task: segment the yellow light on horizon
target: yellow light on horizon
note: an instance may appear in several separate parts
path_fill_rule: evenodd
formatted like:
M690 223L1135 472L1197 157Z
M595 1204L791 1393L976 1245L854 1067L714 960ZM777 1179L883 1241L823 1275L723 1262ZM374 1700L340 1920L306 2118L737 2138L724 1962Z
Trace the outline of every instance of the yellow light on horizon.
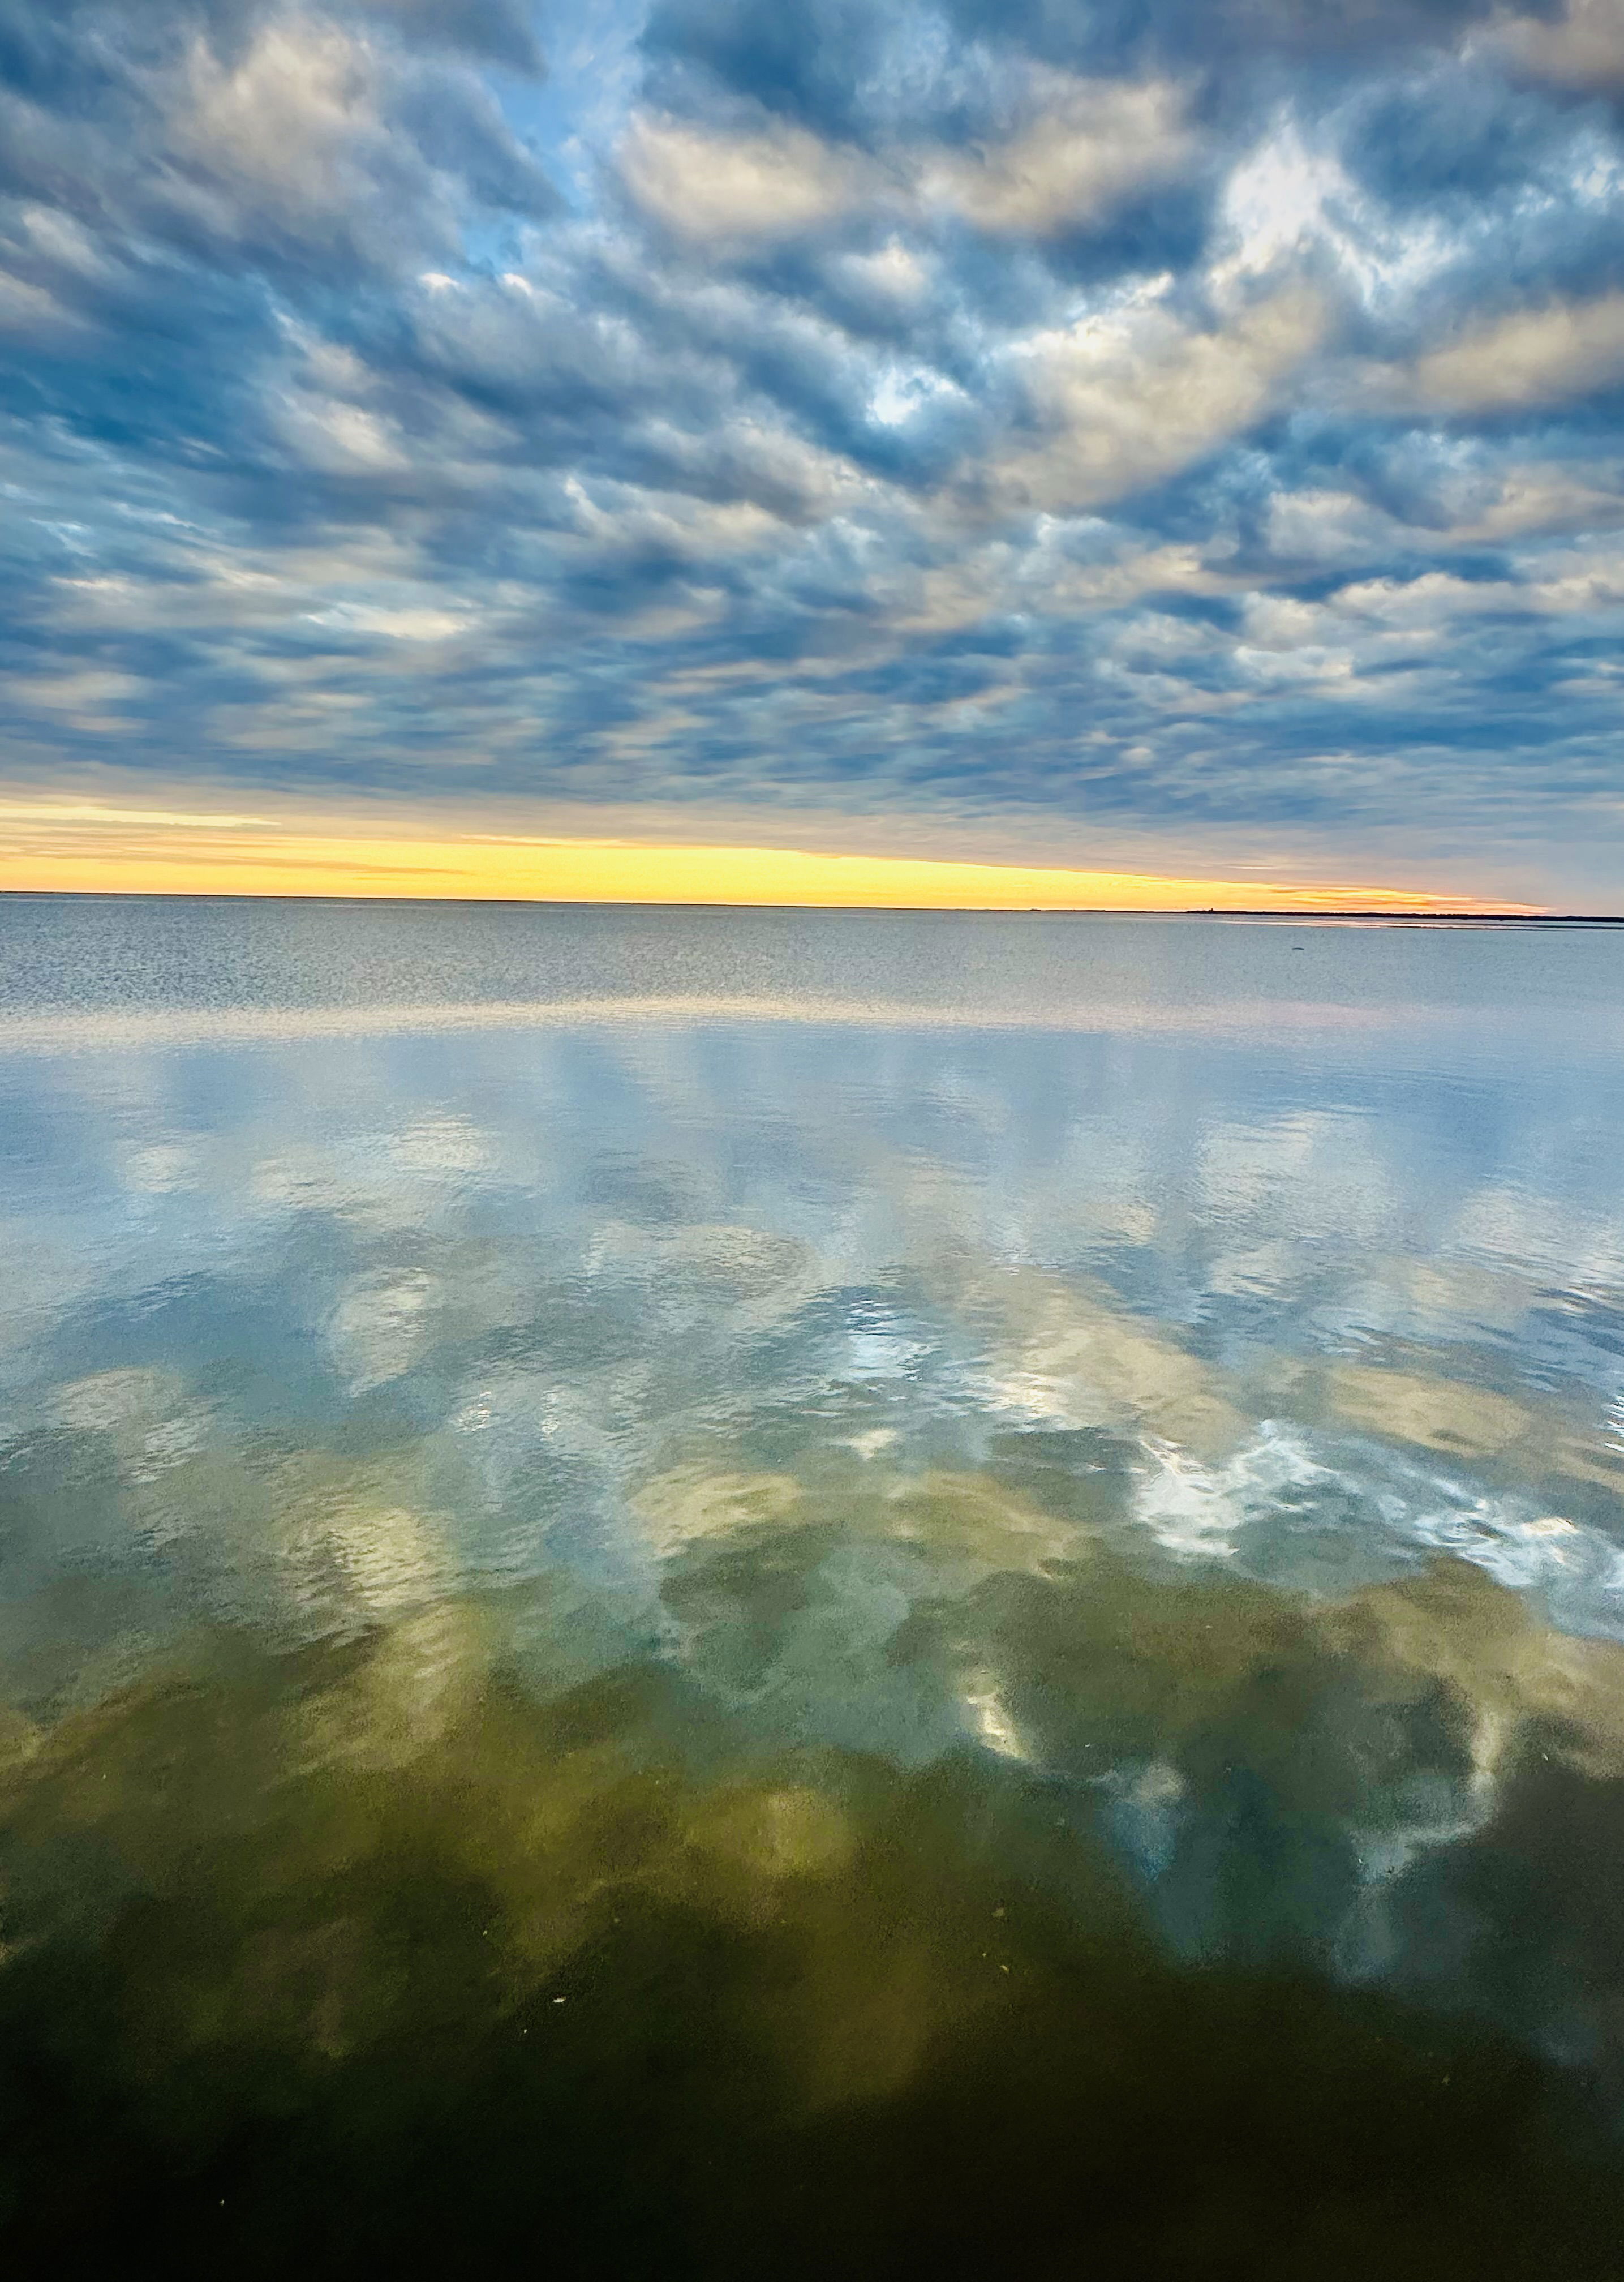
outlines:
M752 847L473 834L439 838L289 829L259 818L104 806L93 802L0 801L0 889L19 891L468 899L893 909L1179 911L1195 909L1532 913L1536 906L1361 882L1275 882Z

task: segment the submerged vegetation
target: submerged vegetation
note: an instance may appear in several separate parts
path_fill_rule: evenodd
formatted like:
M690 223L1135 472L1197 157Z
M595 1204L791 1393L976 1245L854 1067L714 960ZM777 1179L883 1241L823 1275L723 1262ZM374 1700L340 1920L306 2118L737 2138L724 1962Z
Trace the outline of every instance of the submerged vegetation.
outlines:
M1601 2275L1617 2242L1624 1903L1624 1649L1552 1635L1481 1572L1458 1564L1326 1603L1228 1579L1178 1584L993 1480L940 1478L893 1502L897 1546L947 1559L953 1591L916 1600L883 1660L960 1704L964 1741L916 1762L803 1741L771 1704L786 1642L861 1527L730 1479L709 1502L692 1479L653 1502L725 1517L672 1554L668 1597L690 1652L633 1659L548 1689L549 1641L566 1642L581 1612L562 1586L443 1600L340 1642L275 1649L239 1629L189 1639L105 1699L6 1722L3 1800L6 1951L0 1982L5 2236L18 2255L157 2251L184 2270L353 2271L355 2259L487 2255L568 2273L911 2272L939 2258L1031 2273Z

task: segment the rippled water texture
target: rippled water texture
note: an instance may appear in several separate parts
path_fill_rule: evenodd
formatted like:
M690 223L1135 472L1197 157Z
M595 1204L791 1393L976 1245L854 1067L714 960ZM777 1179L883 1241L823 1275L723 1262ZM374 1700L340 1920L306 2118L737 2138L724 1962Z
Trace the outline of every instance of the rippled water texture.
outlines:
M571 2275L909 2274L1586 2276L1624 2272L1624 934L1606 930L13 899L0 904L0 2212L13 2254L164 2255L168 2272L382 2270L414 2253Z

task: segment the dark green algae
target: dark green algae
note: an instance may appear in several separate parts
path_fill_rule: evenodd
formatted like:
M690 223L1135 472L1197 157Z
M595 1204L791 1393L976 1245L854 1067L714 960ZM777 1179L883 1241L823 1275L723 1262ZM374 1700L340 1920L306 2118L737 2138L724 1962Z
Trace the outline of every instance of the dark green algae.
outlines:
M1624 2200L1616 2138L1583 2071L1548 2063L1470 2014L1345 1986L1290 1937L1183 1962L1156 1932L1109 1836L1102 1793L968 1747L910 1772L873 1756L739 1738L737 1723L669 1665L625 1666L545 1698L486 1648L485 1611L451 1605L348 1643L282 1653L223 1634L103 1702L5 1729L0 1823L7 1950L0 1977L0 2214L12 2257L185 2273L381 2272L429 2258L568 2275L712 2277L982 2270L1017 2276L1555 2276L1624 2273ZM1320 1667L1286 1620L1246 1650L1212 1649L1226 1596L1203 1588L1180 1719L1203 1752L1265 1778L1288 1732L1314 1758L1314 1688L1348 1688L1345 1657ZM1504 1810L1538 1841L1479 1864L1489 1882L1590 1848L1578 1881L1596 1908L1623 1855L1618 1785L1532 1750ZM1156 1720L1153 1681L1117 1624L1117 1676L1082 1658L1127 1726ZM1011 1622L1027 1580L1003 1580L1000 1609ZM1189 1669L1209 1673L1203 1712L1189 1705Z

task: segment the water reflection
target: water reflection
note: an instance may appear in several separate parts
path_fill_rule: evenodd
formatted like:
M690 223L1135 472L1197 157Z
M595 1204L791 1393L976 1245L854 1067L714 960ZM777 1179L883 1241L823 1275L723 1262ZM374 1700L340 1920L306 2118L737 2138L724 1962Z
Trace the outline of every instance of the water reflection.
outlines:
M756 2272L734 2239L744 2217L899 2272L933 2230L1054 2271L1084 2196L1104 2270L1346 2270L1377 2255L1433 2272L1519 2273L1616 2235L1609 2137L1623 2120L1624 1218L1609 1141L1624 1106L1615 938L1104 924L242 909L14 904L0 1060L7 1277L0 1286L0 1705L7 2115L19 2239L143 2210L192 2244L274 2243L347 2181L349 2255L453 2228L452 2169L478 2177L491 2246L522 2232L522 2127L568 2150L535 2208L612 2246L578 2270ZM89 2115L105 2118L88 2200L66 2186ZM592 2135L634 2151L631 2199ZM827 2218L807 2214L808 2165L832 2181ZM425 2128L443 2134L447 2169L408 2157Z

